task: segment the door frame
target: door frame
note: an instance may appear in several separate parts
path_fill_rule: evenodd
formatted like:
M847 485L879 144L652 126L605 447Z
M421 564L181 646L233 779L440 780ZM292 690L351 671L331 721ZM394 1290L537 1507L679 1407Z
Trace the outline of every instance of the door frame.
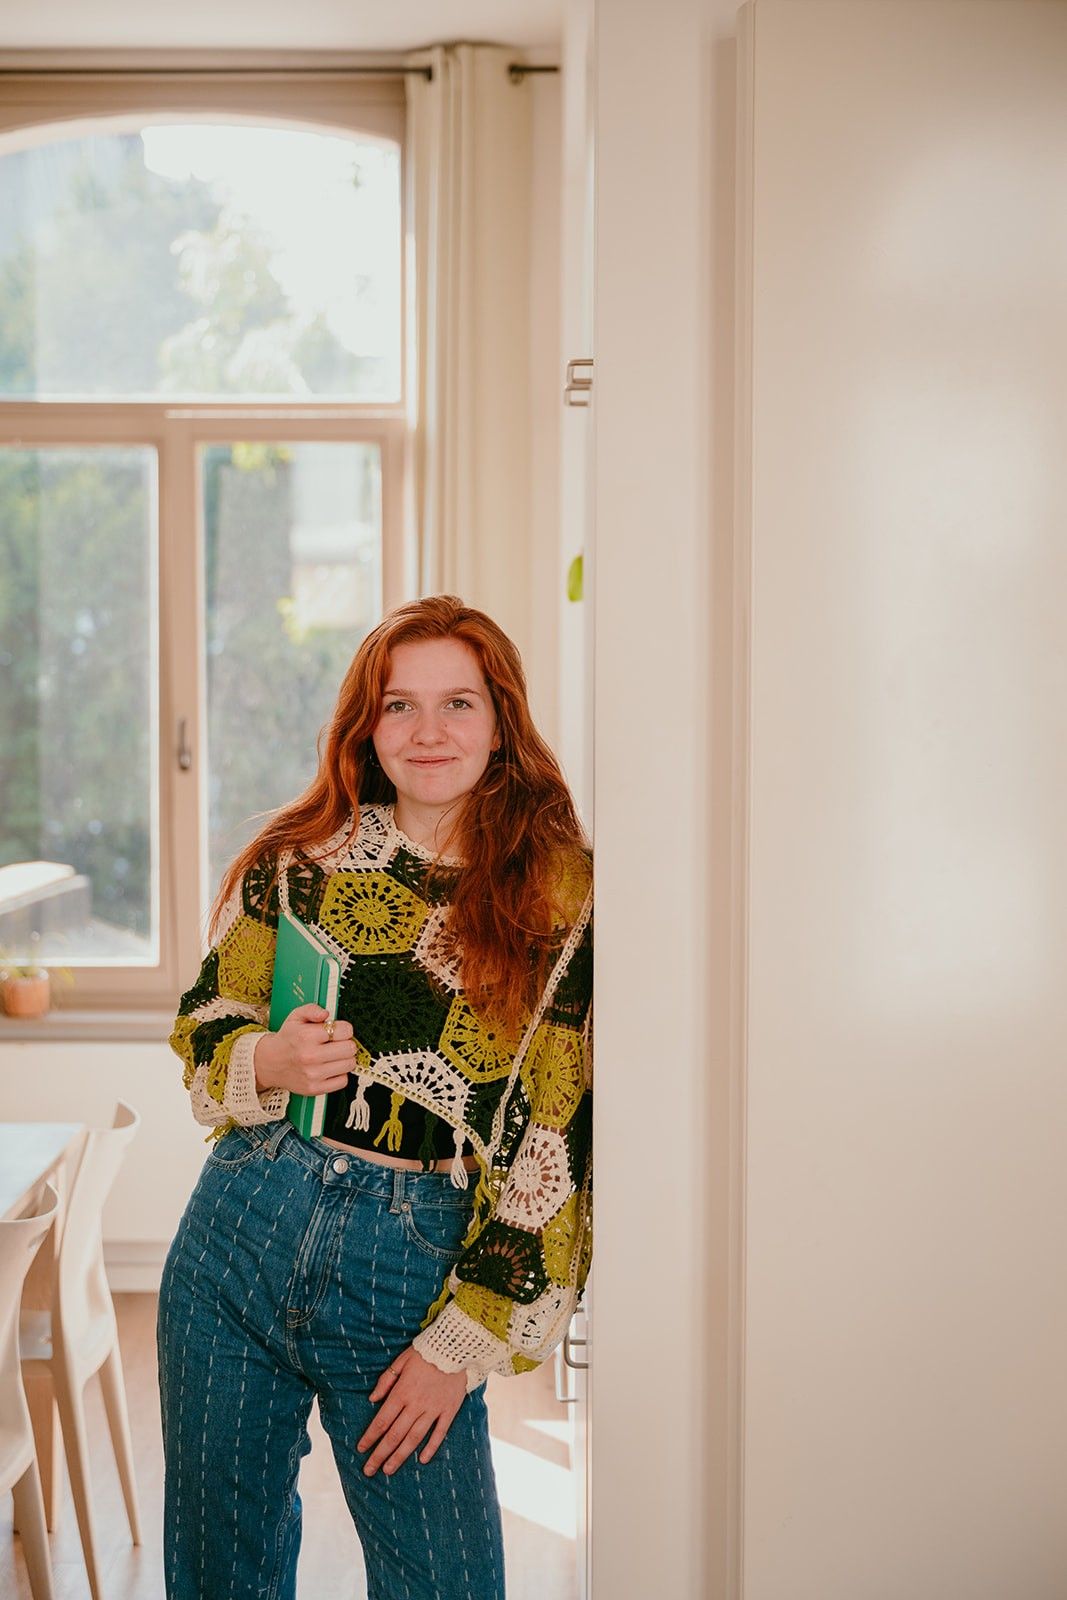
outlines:
M733 1600L741 1594L747 789L747 561L734 539L735 13L721 0L667 0L653 8L634 2L596 7L593 37L596 173L594 490L596 503L594 806L597 893L594 1326L590 1371L593 1600L640 1594L683 1600Z

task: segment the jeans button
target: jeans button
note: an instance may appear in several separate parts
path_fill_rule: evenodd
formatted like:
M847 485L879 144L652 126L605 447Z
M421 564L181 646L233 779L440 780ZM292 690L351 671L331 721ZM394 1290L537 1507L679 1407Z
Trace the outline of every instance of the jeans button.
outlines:
M411 1206L410 1202L405 1200L401 1202L401 1210L405 1212L409 1212L411 1210Z
M340 1175L345 1174L349 1169L349 1160L341 1155L332 1160L332 1167L334 1172Z

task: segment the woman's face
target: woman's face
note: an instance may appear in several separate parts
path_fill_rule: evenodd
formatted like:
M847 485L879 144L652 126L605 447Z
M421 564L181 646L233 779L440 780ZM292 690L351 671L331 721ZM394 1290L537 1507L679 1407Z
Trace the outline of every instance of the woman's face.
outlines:
M373 745L383 770L396 786L398 801L408 808L441 813L470 792L484 772L492 751L500 745L494 707L476 655L466 643L452 637L399 644L393 651L380 718L373 734Z

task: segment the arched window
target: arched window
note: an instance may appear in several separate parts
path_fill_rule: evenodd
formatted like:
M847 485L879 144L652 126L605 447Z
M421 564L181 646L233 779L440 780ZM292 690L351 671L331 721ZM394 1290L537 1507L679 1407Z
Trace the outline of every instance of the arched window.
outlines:
M203 915L226 863L257 827L256 816L299 791L315 772L316 744L345 668L362 637L403 593L404 326L403 81L338 74L322 79L83 81L74 86L35 82L21 107L5 97L0 113L0 702L0 955L69 967L77 988L60 999L78 1008L169 1007L200 956Z

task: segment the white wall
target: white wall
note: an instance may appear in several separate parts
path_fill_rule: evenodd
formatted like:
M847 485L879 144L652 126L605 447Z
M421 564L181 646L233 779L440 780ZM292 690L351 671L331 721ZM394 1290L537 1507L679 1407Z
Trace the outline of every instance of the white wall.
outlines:
M557 530L557 573L559 740L556 748L587 827L592 819L592 683L591 646L594 585L590 493L592 477L592 407L563 404L560 412L559 511ZM559 372L565 376L570 361L593 356L592 296L593 292L594 172L591 94L591 35L594 0L571 0L566 11L561 84L562 181L560 266L562 283L558 352ZM584 562L585 599L575 602L567 598L566 580L572 561L580 554Z
M561 309L561 87L559 74L543 74L528 77L523 91L533 95L533 156L532 160L530 298L531 463L531 560L529 576L532 645L526 659L530 701L536 723L551 746L559 752L561 720L558 668L560 595L563 581L559 571L558 532L560 509L560 436L563 384L558 352ZM541 53L532 59L558 65L558 54Z
M106 1256L113 1288L155 1288L164 1254L204 1158L206 1130L193 1123L181 1078L181 1062L161 1043L6 1042L0 1046L0 1119L14 1121L70 1121L110 1127L116 1100L123 1097L142 1114L142 1126L128 1152L104 1211L103 1226Z
M1067 592L1067 207L1067 8L1023 1L756 0L747 204L751 222L751 794L747 1098L744 1596L750 1600L1060 1600L1067 1591L1067 1383L1067 1075L1064 1070L1067 901L1064 596Z

